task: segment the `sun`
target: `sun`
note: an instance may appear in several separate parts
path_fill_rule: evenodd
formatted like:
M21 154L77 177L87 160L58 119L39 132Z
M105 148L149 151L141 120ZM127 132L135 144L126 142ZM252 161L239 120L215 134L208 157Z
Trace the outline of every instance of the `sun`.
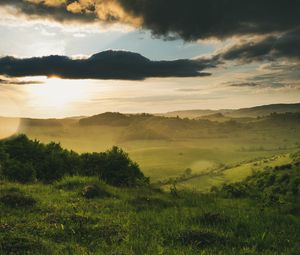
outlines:
M49 78L45 80L45 84L40 85L34 85L30 87L30 94L32 98L31 101L35 106L40 107L47 107L58 108L67 107L76 102L82 100L85 96L85 86L77 81L71 80L66 80L55 77L56 78Z

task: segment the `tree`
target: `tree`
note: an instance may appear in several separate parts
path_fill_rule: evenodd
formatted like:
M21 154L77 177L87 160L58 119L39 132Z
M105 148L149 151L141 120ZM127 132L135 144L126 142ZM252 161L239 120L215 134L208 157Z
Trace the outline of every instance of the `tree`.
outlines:
M141 181L146 179L144 175L140 170L138 164L134 162L129 158L128 154L124 152L121 148L115 146L110 150L106 151L106 157L104 171L101 176L103 180L104 180L110 184L117 186L135 186Z
M140 182L147 181L147 180L141 171L137 163L133 162L125 152L121 149L116 146L109 150L103 153L86 153L81 155L82 163L82 174L90 176L98 176L109 184L117 186L136 186Z
M9 180L10 181L15 181L23 183L27 183L30 182L35 181L36 177L36 173L34 168L31 163L22 163L16 160L9 160L3 165L2 172L3 177Z

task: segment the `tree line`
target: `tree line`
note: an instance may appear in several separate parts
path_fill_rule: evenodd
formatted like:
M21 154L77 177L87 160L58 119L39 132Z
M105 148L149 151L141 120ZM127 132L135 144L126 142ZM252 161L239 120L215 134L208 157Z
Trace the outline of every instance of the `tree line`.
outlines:
M129 157L122 149L115 146L111 149L104 152L90 153L79 154L71 150L63 149L59 143L52 142L48 144L44 144L36 140L31 140L25 135L19 135L12 138L0 141L0 175L2 179L24 183L39 181L46 183L50 183L60 179L66 175L97 176L109 184L116 186L135 186L144 183L148 183L149 179L144 176L137 163L133 162Z

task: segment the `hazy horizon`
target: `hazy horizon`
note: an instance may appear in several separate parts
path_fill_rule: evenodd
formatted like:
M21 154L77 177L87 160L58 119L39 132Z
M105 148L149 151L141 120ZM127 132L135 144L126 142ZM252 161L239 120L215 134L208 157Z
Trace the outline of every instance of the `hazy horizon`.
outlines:
M285 103L280 102L276 103L266 104L250 105L245 107L229 108L199 108L176 109L164 112L152 112L138 111L134 112L110 111L97 112L92 114L86 115L88 114L78 115L71 115L63 116L59 117L55 116L42 117L29 115L28 116L24 115L25 116L17 115L0 115L0 117L7 118L23 118L44 119L56 119L79 118L90 117L96 115L110 112L111 113L132 114L151 114L155 115L166 114L175 112L194 111L218 111L229 110L227 111L235 110L252 108L264 106L279 105L289 105L300 104L300 102L293 102Z

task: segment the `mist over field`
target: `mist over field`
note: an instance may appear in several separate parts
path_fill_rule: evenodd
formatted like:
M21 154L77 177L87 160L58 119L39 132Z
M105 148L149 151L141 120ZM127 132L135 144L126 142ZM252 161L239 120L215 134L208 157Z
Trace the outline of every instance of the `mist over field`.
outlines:
M24 119L20 121L19 133L25 133L32 139L36 139L46 143L53 141L60 143L64 147L80 153L87 152L105 151L115 145L119 146L127 151L132 159L139 163L143 171L153 182L164 181L170 178L180 177L189 168L194 175L213 172L211 171L228 166L232 168L242 162L253 161L282 154L290 153L299 147L299 117L300 107L298 103L294 105L277 105L237 110L218 111L203 115L199 110L197 118L194 111L187 111L155 115L147 114L135 114L105 113L89 117L61 119ZM208 177L207 174L198 178L193 178L179 184L198 190L209 190L212 185L226 182L226 175L222 177L218 175ZM240 180L251 173L253 166L241 170L236 180ZM188 118L189 112L192 117Z

